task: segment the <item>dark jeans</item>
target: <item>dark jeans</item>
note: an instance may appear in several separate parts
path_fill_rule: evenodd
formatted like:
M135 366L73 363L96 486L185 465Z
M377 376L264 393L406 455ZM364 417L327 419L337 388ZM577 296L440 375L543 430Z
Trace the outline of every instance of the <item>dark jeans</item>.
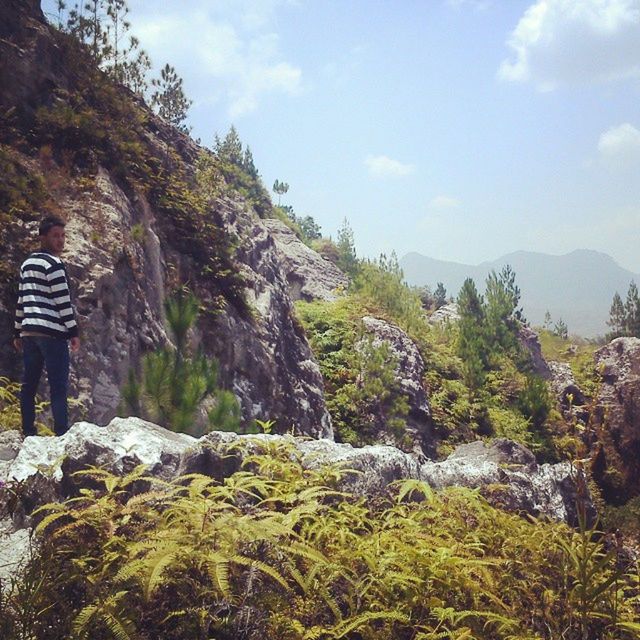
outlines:
M51 400L51 407L54 420L54 431L56 435L63 435L68 429L68 417L67 398L69 367L69 347L66 339L47 337L24 337L22 341L24 368L24 376L21 391L22 428L25 435L35 435L35 398L43 367L46 366L49 384Z

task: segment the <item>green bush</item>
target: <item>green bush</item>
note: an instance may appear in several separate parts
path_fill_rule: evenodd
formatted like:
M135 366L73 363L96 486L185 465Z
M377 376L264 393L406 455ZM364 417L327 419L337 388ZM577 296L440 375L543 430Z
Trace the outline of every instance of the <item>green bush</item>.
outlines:
M321 369L325 383L325 398L338 440L358 445L376 442L385 431L394 438L399 446L406 446L404 431L405 419L408 413L408 401L401 391L395 375L397 363L386 344L375 345L363 331L361 319L367 313L353 298L343 298L335 302L297 302L297 310Z

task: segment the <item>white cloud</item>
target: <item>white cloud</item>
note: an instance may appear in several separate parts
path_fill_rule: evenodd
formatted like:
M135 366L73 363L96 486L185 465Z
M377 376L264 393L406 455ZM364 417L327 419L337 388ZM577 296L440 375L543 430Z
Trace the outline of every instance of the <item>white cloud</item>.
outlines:
M458 199L448 196L444 195L440 195L433 198L429 204L429 208L438 210L449 209L454 209L460 207L460 202Z
M375 177L386 177L405 176L414 173L415 167L410 164L406 164L394 159L389 158L385 155L374 156L370 155L366 157L365 162L370 174Z
M209 104L223 100L232 119L256 110L263 96L270 93L297 95L302 89L302 70L283 58L280 52L278 35L270 28L275 10L283 2L276 0L249 0L229 2L222 1L214 5L198 2L185 5L181 12L143 15L135 18L135 30L144 48L148 50L158 68L168 59L184 77L187 94L194 99L196 105Z
M640 130L629 123L625 123L615 127L612 127L601 134L598 143L598 150L601 156L607 163L626 166L640 161Z
M557 86L617 80L640 75L640 0L539 0L526 10L510 37L507 44L512 49L513 57L502 62L497 77L509 81L533 82L541 91L554 90Z

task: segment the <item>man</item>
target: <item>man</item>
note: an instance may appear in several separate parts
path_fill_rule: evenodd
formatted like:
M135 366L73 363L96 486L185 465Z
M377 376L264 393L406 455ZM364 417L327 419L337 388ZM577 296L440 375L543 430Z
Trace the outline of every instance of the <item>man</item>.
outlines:
M65 222L57 216L49 216L42 219L39 228L41 250L30 254L21 266L17 309L16 314L14 347L23 354L24 368L24 377L21 389L21 404L22 426L25 436L36 435L35 423L35 398L43 367L47 368L55 435L63 435L68 429L68 414L67 397L69 370L69 341L74 352L80 348L78 329L71 304L70 293L66 271L60 256L65 245Z

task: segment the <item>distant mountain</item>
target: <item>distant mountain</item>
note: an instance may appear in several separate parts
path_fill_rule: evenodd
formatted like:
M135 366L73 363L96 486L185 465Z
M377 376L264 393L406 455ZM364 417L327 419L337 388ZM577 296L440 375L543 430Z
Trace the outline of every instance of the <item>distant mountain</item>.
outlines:
M561 318L568 324L569 332L588 337L605 334L608 330L606 323L613 296L617 290L624 300L631 279L640 284L640 276L619 266L609 255L591 250L576 250L568 254L559 256L525 251L517 251L490 262L484 262L478 265L468 265L433 259L417 253L409 253L400 260L407 282L415 286L429 285L433 290L438 282L443 282L449 295L456 296L465 278L472 276L480 291L484 291L484 282L491 269L499 271L508 263L516 272L516 281L522 292L521 301L525 315L532 324L542 325L545 311L549 311L554 322Z

